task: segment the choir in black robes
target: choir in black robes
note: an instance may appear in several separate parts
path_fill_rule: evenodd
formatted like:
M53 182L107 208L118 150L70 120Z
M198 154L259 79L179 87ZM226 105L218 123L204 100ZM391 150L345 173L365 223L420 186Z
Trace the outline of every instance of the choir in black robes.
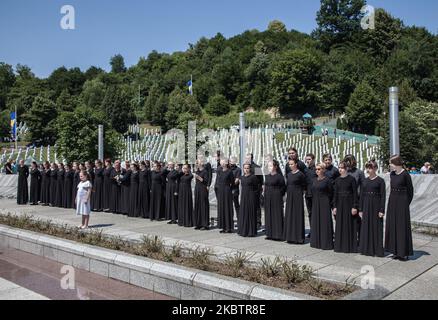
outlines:
M41 178L41 174L40 169L36 168L30 170L31 181L30 182L30 203L34 205L38 203L39 200L40 202L40 196Z
M139 172L137 171L131 171L130 175L129 196L129 205L128 216L131 217L138 217L140 216L139 207Z
M45 205L48 205L50 202L50 176L51 170L49 169L45 169L41 171L41 203Z
M165 203L164 199L165 187L165 177L163 176L163 172L159 171L151 170L151 188L150 207L149 214L151 220L159 220L164 219L165 215Z
M173 169L173 170L168 171L166 178L167 182L166 181L165 204L165 219L175 223L178 219L178 182L180 174L177 170Z
M413 255L413 248L410 215L410 211L409 207L414 195L414 191L410 174L404 170L401 173L391 172L390 179L390 187L391 187L389 199L386 216L385 233L385 249L396 257L401 258L405 258Z
M287 192L285 216L284 234L284 238L288 243L303 244L305 241L305 226L303 193L306 188L307 182L306 176L299 170L294 173L290 172L287 176Z
M240 182L242 188L241 193L240 209L238 223L238 235L245 237L255 237L257 234L257 207L259 204L257 191L259 187L259 182L258 178L253 174L247 175L249 176L242 175Z
M93 191L92 195L93 201L91 202L92 206L92 210L97 211L101 211L104 209L103 204L103 198L104 176L104 169L102 168L95 168L94 171L94 180L92 185L93 187Z
M113 171L113 167L109 166L104 169L103 176L103 185L102 200L102 204L103 210L107 211L108 210L110 209L111 196L111 192L113 188L113 183L111 177L111 172Z
M72 208L74 205L74 199L72 199L73 191L72 192L73 184L74 173L70 168L69 170L65 170L64 177L64 186L63 207L66 208Z
M318 248L324 250L329 250L333 249L333 224L331 208L332 208L333 190L333 181L327 177L321 180L314 178L311 190L312 196L312 213L310 245L314 248Z
M231 233L234 229L233 211L232 194L232 185L234 182L234 175L230 169L225 170L222 168L221 170L217 170L216 180L217 194L217 204L218 226L221 230L221 232Z
M355 178L349 175L345 177L340 176L335 180L333 205L336 210L336 214L335 219L336 223L334 249L335 252L351 253L356 253L358 246L358 224L357 220L359 216L358 214L352 216L352 208L357 209L358 207L357 187Z
M383 218L379 218L379 212L385 213L385 204L386 192L384 180L380 177L376 176L374 179L366 178L362 186L359 205L359 211L363 213L362 218L359 246L359 252L364 255L383 257L384 255L383 240Z
M65 173L64 169L60 169L57 171L56 190L56 195L55 206L58 207L63 207L64 197L65 197L64 184Z
M150 170L147 168L145 169L140 171L139 174L139 213L141 217L145 218L149 218L150 194L151 174Z
M284 178L281 174L277 173L273 175L269 174L265 176L264 187L265 185L264 194L265 225L266 235L267 239L278 240L283 240L284 234L284 227L283 198L285 191L285 183Z
M24 165L22 166L18 166L18 178L17 199L17 204L27 204L29 196L28 191L28 181L29 171L28 166Z
M58 170L56 169L51 169L50 172L50 192L49 190L50 196L50 206L56 206L57 179L58 173L57 175Z
M205 230L209 228L210 221L209 196L208 189L207 189L209 181L209 172L204 168L203 170L199 170L195 173L203 180L196 179L195 188L194 219L194 224L196 229L203 229Z
M194 176L190 173L187 174L181 174L179 178L178 187L178 226L191 227L193 226L193 203L191 183Z

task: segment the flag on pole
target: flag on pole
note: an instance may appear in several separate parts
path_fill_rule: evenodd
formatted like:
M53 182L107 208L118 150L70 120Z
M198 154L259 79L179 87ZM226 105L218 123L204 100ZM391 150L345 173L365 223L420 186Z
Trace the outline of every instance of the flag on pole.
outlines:
M190 79L187 83L187 85L189 89L189 94L192 95L193 95L193 94L192 79Z
M16 137L17 126L16 119L16 112L11 112L10 115L11 134L15 141Z

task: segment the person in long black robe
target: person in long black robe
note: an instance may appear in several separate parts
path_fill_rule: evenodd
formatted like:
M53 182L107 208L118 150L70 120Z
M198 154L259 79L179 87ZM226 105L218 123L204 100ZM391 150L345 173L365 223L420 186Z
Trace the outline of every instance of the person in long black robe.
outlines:
M284 176L278 173L279 169L278 161L273 160L268 162L268 166L269 174L265 175L264 188L264 201L265 223L266 239L271 240L284 240L284 206L283 198L285 191L285 183Z
M72 190L73 184L74 173L70 164L66 164L65 166L64 179L64 188L63 207L66 208L71 208L74 204L74 199L72 199L72 194L73 194Z
M231 157L230 160L230 169L233 173L235 181L232 186L233 201L234 209L236 214L236 218L238 221L238 216L240 209L239 197L240 193L239 183L240 181L240 177L242 173L240 168L237 165L237 158L235 157Z
M238 229L237 233L241 236L246 237L255 237L257 234L257 215L258 195L257 191L259 187L259 182L257 177L252 173L251 169L251 165L247 163L244 166L244 174L240 177L241 193L240 210L239 214L238 225Z
M180 174L180 172L176 170L173 162L169 162L167 167L168 172L166 176L165 207L165 220L171 220L167 223L171 224L175 223L178 219L178 185Z
M208 230L210 223L210 217L209 198L208 185L210 176L208 175L210 174L200 161L198 159L198 169L195 175L195 192L194 215L194 221L195 229Z
M60 208L63 207L63 199L65 196L64 186L64 182L65 172L63 163L59 163L58 166L56 184L56 195L55 206Z
M95 175L93 165L93 163L89 161L86 161L84 165L85 165L85 169L88 174L89 180L91 182L92 188L92 193L90 197L90 209L93 210L94 206L93 202L94 200L93 194L94 192L94 183Z
M93 170L94 172L93 189L92 197L93 201L90 204L93 206L91 207L93 211L97 211L99 212L103 210L103 197L104 175L104 170L102 166L102 162L100 160L96 160L95 162L95 166Z
M394 258L398 259L405 260L414 254L413 249L412 235L410 215L410 211L409 207L414 195L414 191L412 181L410 174L403 169L401 159L397 156L391 158L390 162L393 170L390 175L390 192L386 215L385 234L385 250L393 254Z
M310 247L326 250L333 250L333 224L332 213L333 187L333 182L331 179L324 175L324 166L320 164L316 166L316 170L318 177L314 179L311 190L312 196L312 217L311 228Z
M130 167L129 162L125 165L129 165L124 170L124 174L122 175L120 179L121 185L120 184L121 190L121 213L125 215L128 215L130 207L130 190L131 174L132 172Z
M31 166L30 175L31 178L30 183L30 204L32 205L36 205L40 199L41 174L40 170L39 170L36 162L34 161Z
M287 181L287 192L285 216L284 239L289 243L300 244L304 244L305 240L305 223L304 208L303 193L307 185L307 177L303 172L299 170L296 160L289 160L289 172L286 177Z
M186 227L193 227L193 203L192 190L191 183L193 179L193 175L190 171L189 165L185 164L182 169L182 172L179 177L178 186L178 225Z
M73 175L72 194L72 208L75 208L76 206L75 202L77 191L77 187L80 182L80 171L81 171L79 163L75 162L73 164Z
M217 199L217 206L218 226L221 230L220 233L232 233L234 229L233 211L232 194L232 185L234 182L234 177L233 173L229 168L228 160L223 159L220 161L221 165L220 169L218 169L216 175Z
M142 161L141 163L139 175L139 213L141 217L145 218L149 218L150 194L151 177L151 173L149 169L146 165L146 162Z
M355 178L347 173L347 165L344 161L339 164L340 177L335 180L334 188L333 211L336 220L335 231L334 252L355 253L358 251L358 233L357 229L359 225L357 219L359 216L357 210L358 206L357 187Z
M383 234L383 218L385 211L385 204L386 196L385 181L380 177L376 175L377 165L371 163L367 163L367 173L370 175L365 180L361 190L359 205L359 213L362 219L359 246L359 251L362 255L384 257Z
M105 168L103 174L103 183L102 202L103 210L106 211L110 211L111 194L113 186L113 183L111 179L111 173L113 169L111 162L111 160L107 159L105 161Z
M17 198L17 204L27 204L29 199L28 187L28 183L29 169L24 163L24 160L20 160L18 168L18 177Z
M54 163L51 164L50 179L50 206L56 206L56 200L57 186L57 182L58 172L57 165Z
M121 214L122 212L122 205L121 180L125 173L124 169L122 168L119 160L116 160L114 166L113 170L111 172L110 176L112 183L112 188L110 198L110 211L117 214Z
M313 179L317 177L315 163L315 155L311 153L308 153L305 158L306 166L307 166L304 172L304 173L306 177L305 200L308 216L310 228L311 230L312 203L311 188L313 183ZM311 234L310 230L306 237L310 238Z
M165 185L165 179L163 173L161 169L161 165L159 162L155 161L153 165L153 169L151 172L151 186L150 209L150 220L160 220L164 219L165 215L165 205L164 201Z
M50 173L51 173L50 169L50 165L47 161L44 165L44 170L41 171L41 203L46 206L49 205L50 201Z
M131 217L138 217L140 216L139 207L139 167L137 163L132 163L130 168L130 172L129 199L129 205L128 216Z

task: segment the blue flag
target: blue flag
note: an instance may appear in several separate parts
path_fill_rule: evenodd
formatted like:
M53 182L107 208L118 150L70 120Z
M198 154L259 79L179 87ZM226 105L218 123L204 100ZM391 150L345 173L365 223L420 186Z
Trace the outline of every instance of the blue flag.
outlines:
M17 127L16 120L16 114L15 112L11 112L10 115L11 134L14 139L16 138L16 131Z
M190 95L193 95L193 93L192 80L189 80L187 83L187 87L188 85Z

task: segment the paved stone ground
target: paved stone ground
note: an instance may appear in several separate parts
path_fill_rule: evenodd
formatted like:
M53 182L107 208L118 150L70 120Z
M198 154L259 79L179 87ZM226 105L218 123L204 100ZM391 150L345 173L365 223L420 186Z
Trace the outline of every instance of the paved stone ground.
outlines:
M368 257L357 254L345 254L311 248L309 244L299 245L292 245L281 242L267 241L263 234L255 238L243 238L235 234L221 234L218 229L212 229L208 231L199 231L192 228L179 227L175 225L168 225L166 221L156 222L138 218L129 218L125 216L108 213L93 213L89 224L94 228L102 228L106 234L119 235L128 239L140 239L144 235L158 235L168 244L178 242L184 246L193 246L210 247L218 256L225 255L238 251L245 251L253 255L252 260L258 260L262 257L271 257L278 255L296 259L300 264L308 264L315 270L318 277L333 281L344 282L348 279L360 285L363 279L365 270L374 269L375 289L367 289L367 298L400 299L438 299L438 238L422 234L414 233L414 255L409 261L405 262L394 260L389 257L381 258ZM75 215L73 210L38 206L18 206L14 200L0 199L0 213L29 214L58 223L65 223L75 226L80 224L80 218ZM212 208L212 216L217 215Z
M11 282L0 277L0 300L48 300L48 298Z

